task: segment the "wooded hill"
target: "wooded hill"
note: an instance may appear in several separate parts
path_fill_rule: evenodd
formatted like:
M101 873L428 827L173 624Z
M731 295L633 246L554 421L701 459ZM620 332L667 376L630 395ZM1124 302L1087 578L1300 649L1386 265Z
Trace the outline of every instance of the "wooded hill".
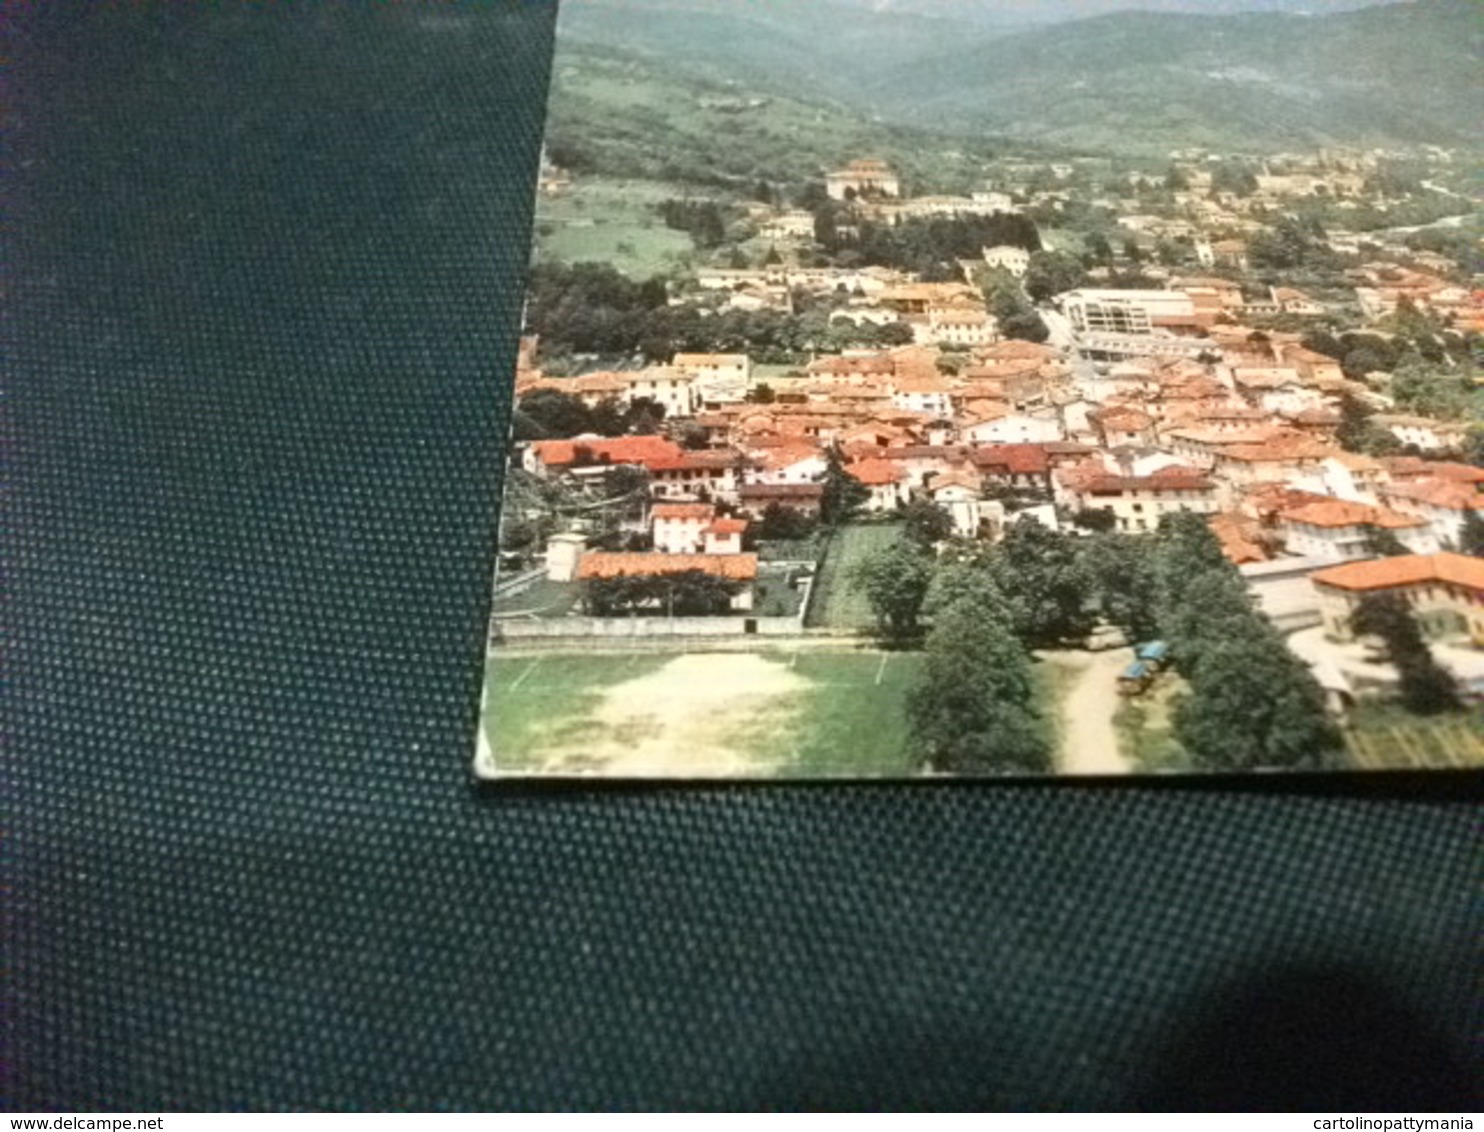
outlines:
M703 78L738 96L785 98L880 126L909 125L959 135L998 134L1093 150L1161 152L1180 145L1258 151L1331 144L1484 145L1484 15L1475 0L1421 0L1321 15L1268 12L1229 15L1123 12L1022 30L1008 26L824 3L772 4L710 0L636 0L620 5L571 0L561 13L558 68L600 49L652 64L656 82L688 85ZM559 75L555 95L560 107L564 84Z

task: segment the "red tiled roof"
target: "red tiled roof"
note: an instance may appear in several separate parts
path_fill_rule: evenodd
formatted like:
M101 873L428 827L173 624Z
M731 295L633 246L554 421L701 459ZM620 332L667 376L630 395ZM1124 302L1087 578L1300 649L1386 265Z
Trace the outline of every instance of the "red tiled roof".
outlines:
M712 504L698 503L660 503L653 506L650 517L656 520L700 520L709 521L715 516L715 508Z
M1484 493L1478 485L1445 478L1433 478L1412 481L1393 485L1385 490L1386 494L1443 509L1462 511L1472 510L1484 511Z
M1267 561L1269 556L1261 545L1250 536L1246 524L1239 515L1224 513L1210 516L1209 526L1220 542L1222 551L1227 559L1237 565L1241 565Z
M1450 583L1484 593L1484 559L1444 552L1432 555L1400 556L1342 564L1315 572L1310 577L1315 583L1349 591L1366 591L1432 582Z
M1166 469L1148 476L1120 476L1110 474L1090 477L1081 484L1081 490L1094 495L1120 494L1131 491L1145 491L1210 490L1214 486L1212 481L1189 471L1173 474L1174 469Z
M1423 520L1399 514L1387 509L1339 499L1311 502L1280 512L1279 517L1281 521L1331 529L1361 526L1372 526L1388 529L1404 529L1426 526Z
M549 467L566 467L578 462L580 457L590 463L639 464L651 465L655 462L680 456L684 452L677 444L665 438L656 436L632 436L628 437L604 438L598 437L561 440L542 440L533 442L532 447L538 458Z
M847 375L856 373L890 375L895 373L896 365L890 357L880 355L851 357L837 356L821 357L810 363L807 368L809 374L818 374Z
M739 498L743 500L768 500L779 499L817 500L823 497L824 488L823 484L752 484L741 486L738 490Z
M689 470L719 470L741 467L747 463L746 457L736 451L686 451L677 449L676 453L672 456L647 461L647 467L654 472Z
M960 486L978 492L982 485L979 476L966 470L956 470L935 475L928 485L929 493L935 493L942 489L953 486Z
M982 468L1002 468L1012 474L1043 475L1049 470L1049 456L1047 447L1034 444L1004 444L984 446L972 449L970 454L972 462Z
M906 476L902 469L890 461L879 459L867 459L847 466L846 471L860 482L869 486L878 486L899 482Z
M713 521L708 528L709 533L723 536L743 533L749 525L748 520L732 518L720 518Z
M704 554L627 553L591 552L582 556L578 570L579 580L673 574L696 570L721 578L738 581L751 581L757 576L758 559L755 554L710 555Z

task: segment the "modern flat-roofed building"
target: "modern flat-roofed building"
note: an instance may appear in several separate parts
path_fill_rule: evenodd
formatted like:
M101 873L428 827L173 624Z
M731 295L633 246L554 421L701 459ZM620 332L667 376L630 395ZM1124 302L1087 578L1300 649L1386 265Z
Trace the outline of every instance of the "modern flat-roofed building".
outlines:
M1166 290L1078 289L1059 296L1061 308L1077 333L1152 334L1158 329L1195 331L1201 328L1194 301L1184 290Z

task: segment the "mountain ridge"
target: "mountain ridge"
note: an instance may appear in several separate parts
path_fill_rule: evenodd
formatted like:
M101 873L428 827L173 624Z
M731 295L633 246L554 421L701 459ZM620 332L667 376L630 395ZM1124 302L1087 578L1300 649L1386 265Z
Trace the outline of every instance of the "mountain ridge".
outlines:
M576 1L563 9L558 50L576 53L599 47L635 52L675 72L805 100L836 102L882 121L972 135L990 133L1074 148L1155 152L1188 145L1263 151L1319 144L1484 145L1484 12L1470 0L1410 0L1322 14L1117 11L1042 27L982 27L931 16L840 3L797 5L718 4L715 0L644 0L617 8Z

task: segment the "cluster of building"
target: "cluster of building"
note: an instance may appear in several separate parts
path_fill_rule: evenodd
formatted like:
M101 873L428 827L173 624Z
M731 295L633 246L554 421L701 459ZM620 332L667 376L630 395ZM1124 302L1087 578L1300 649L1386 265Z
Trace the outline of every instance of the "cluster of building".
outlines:
M828 462L836 458L866 490L868 511L891 512L913 499L934 500L950 514L960 537L994 540L1013 516L1030 509L1044 522L1135 533L1156 530L1162 515L1184 510L1207 515L1229 558L1243 568L1291 567L1303 575L1313 618L1338 640L1348 635L1346 609L1365 591L1401 592L1437 627L1463 628L1484 647L1484 584L1476 561L1454 553L1470 515L1484 518L1484 470L1443 458L1375 458L1346 451L1337 441L1345 397L1376 400L1367 386L1348 380L1334 359L1303 347L1300 334L1255 330L1243 320L1264 315L1323 316L1328 308L1294 287L1259 292L1219 275L1168 275L1166 287L1145 289L1083 287L1057 296L1047 315L1061 320L1047 345L1004 339L971 279L985 264L1023 275L1030 259L1024 249L1000 247L963 266L967 282L929 283L880 267L701 269L696 290L735 305L788 306L798 292L836 295L833 318L906 324L912 345L825 355L763 381L745 354L676 354L667 365L562 378L543 377L525 352L516 393L555 387L593 405L649 398L666 409L669 435L535 441L520 454L525 470L538 477L600 477L617 464L643 467L652 504L645 522L654 550L626 555L563 552L559 575L580 578L699 569L735 580L756 576L756 559L741 549L746 527L777 507L818 514ZM1190 235L1203 262L1238 266L1261 212L1298 197L1360 198L1371 158L1331 154L1264 165L1250 194L1218 192L1209 160L1179 159L1181 217L1123 216L1131 232ZM884 219L1012 209L1010 197L993 191L962 198L906 198L896 173L879 161L858 161L827 175L828 194ZM1383 313L1405 300L1465 326L1480 313L1480 296L1420 267L1366 264L1356 269L1360 303ZM1460 447L1464 424L1382 412L1372 422L1429 457ZM765 220L805 240L814 232L809 214L776 211Z
M658 562L627 556L631 566L714 569L723 523L760 519L771 505L817 515L830 451L867 490L866 511L891 512L914 498L930 499L948 510L961 537L995 539L1007 520L1029 506L1044 523L1082 515L1083 524L1134 533L1154 530L1168 512L1208 514L1228 556L1241 567L1291 558L1314 569L1376 557L1384 533L1417 557L1434 556L1458 545L1469 512L1484 517L1484 469L1417 457L1374 458L1345 451L1337 444L1338 398L1351 387L1332 361L1276 336L1214 343L1205 361L1168 356L1126 360L1091 382L1078 380L1065 350L1015 340L953 352L923 345L822 356L789 377L772 377L773 398L764 404L746 397L757 385L744 355L679 355L663 370L674 391L658 385L654 371L544 381L590 397L660 396L704 445L688 447L669 436L588 437L531 442L522 453L523 467L538 477L599 477L618 464L644 468L653 502L649 519ZM743 386L742 397L713 397L718 381ZM1085 512L1106 512L1101 522L1087 522Z

